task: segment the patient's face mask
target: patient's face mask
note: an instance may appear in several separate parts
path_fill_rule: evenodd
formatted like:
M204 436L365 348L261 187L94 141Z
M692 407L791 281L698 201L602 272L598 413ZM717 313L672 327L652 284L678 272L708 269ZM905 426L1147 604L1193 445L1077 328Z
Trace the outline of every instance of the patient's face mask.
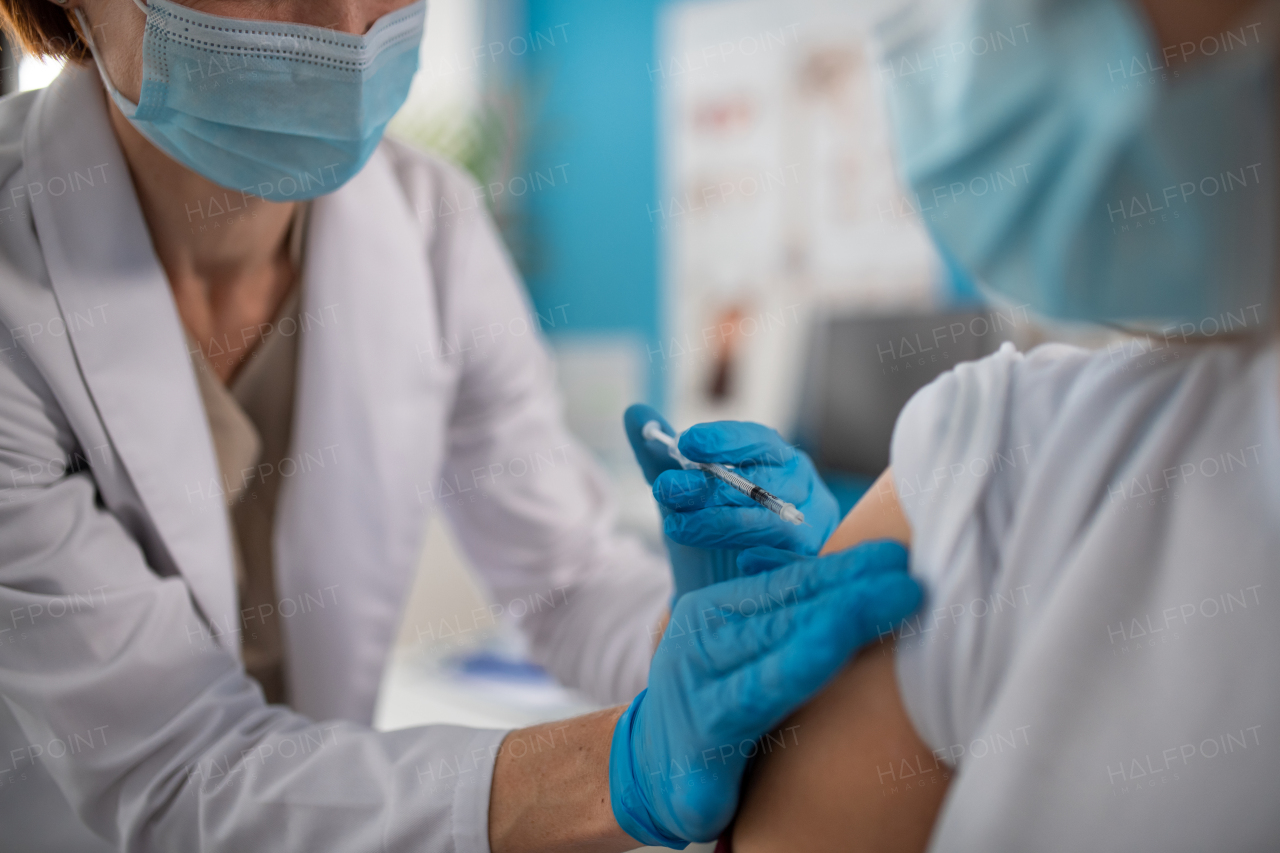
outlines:
M1126 0L962 0L947 0L941 17L918 5L885 24L880 76L887 83L903 168L912 193L902 206L927 224L942 250L999 300L1027 306L1047 317L1181 328L1227 325L1238 331L1270 323L1275 282L1276 178L1274 7L1200 43L1158 48L1139 12Z
M166 0L134 1L147 16L143 46L143 80L138 104L131 103L113 86L91 37L89 43L108 91L119 109L144 136L175 160L221 186L277 201L304 200L333 191L355 175L372 155L387 124L406 99L416 69L426 16L426 0L385 15L365 35L353 35L308 25L228 18L199 12ZM84 33L92 32L80 9L76 10Z

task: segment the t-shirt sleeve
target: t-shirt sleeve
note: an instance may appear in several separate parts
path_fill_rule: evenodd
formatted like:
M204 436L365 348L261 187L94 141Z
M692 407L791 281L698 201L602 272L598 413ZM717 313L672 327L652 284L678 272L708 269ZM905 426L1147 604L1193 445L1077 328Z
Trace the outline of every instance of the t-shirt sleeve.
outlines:
M1001 563L1002 542L1017 507L1019 494L1035 466L1036 451L1089 357L1084 349L1047 344L1024 355L1007 343L995 355L959 365L918 392L901 412L892 438L891 461L898 498L912 530L911 571L927 590L922 610L901 624L896 633L898 682L904 704L919 734L941 759L959 763L1017 638L1010 633L1015 622L1001 615L1032 604L1028 592Z

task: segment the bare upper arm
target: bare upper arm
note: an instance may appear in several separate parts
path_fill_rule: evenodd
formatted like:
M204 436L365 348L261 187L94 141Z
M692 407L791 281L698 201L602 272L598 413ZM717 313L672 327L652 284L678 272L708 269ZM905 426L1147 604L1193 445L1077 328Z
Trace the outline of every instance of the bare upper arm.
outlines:
M911 529L898 501L893 481L891 469L886 469L874 484L851 510L825 544L821 551L823 555L849 549L862 542L879 539L894 539L910 547L912 536Z
M732 839L735 853L765 853L769 851L923 851L950 780L951 768L937 762L910 722L897 688L891 642L864 649L826 689L784 723L784 748L775 747L757 763L746 788ZM822 553L847 549L867 540L891 538L910 544L911 532L895 494L888 470L833 533Z

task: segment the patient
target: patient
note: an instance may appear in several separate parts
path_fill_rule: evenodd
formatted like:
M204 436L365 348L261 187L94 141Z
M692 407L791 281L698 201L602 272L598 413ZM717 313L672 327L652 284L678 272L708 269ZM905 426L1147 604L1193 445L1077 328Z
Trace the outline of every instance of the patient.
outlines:
M1009 348L943 376L911 400L895 428L891 468L838 528L826 550L844 549L869 538L891 538L911 543L912 569L927 589L926 605L880 646L864 651L835 682L782 726L793 734L763 755L747 785L731 840L736 853L784 851L1030 850L1271 850L1280 825L1273 799L1280 758L1274 732L1280 728L1280 623L1273 603L1280 508L1280 365L1275 344L1260 342L1174 345L1153 361L1145 344L1135 344L1135 357L1049 345L1023 355Z
M1094 353L1050 345L1023 356L1009 349L944 375L909 402L895 429L890 468L838 528L823 553L889 537L912 546L912 567L930 594L920 614L862 654L827 689L782 725L795 736L761 756L747 784L731 839L735 853L802 850L1253 850L1274 849L1280 826L1275 804L1280 718L1280 624L1273 602L1280 515L1280 370L1275 343L1257 335L1224 342L1148 339ZM1275 3L1148 0L1145 4L1161 45L1174 45L1173 58L1224 44L1229 25L1274 39ZM1255 334L1271 320L1265 314L1248 325Z

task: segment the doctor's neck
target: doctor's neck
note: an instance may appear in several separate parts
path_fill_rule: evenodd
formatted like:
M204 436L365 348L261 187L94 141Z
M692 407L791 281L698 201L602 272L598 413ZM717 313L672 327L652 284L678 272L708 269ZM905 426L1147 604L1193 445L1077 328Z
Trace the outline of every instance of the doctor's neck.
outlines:
M191 336L200 342L205 358L224 382L229 381L257 344L260 329L267 329L297 279L288 239L297 204L268 202L215 184L166 155L137 130L104 92L112 127L124 153L156 253L169 282L180 317ZM131 0L50 0L51 5L73 14L79 30L96 40L95 53L105 76L127 102L139 103L143 80L143 54L147 17ZM209 13L306 24L349 33L365 33L382 15L408 5L408 0L199 0L182 0L184 5L208 7ZM235 348L212 344L223 340L235 341Z
M297 204L267 201L218 186L167 156L140 134L108 98L111 123L126 158L156 254L168 278L180 316L188 332L198 341L215 371L224 382L231 379L256 341L258 326L271 322L297 277L287 242ZM213 356L223 348L204 345L227 337L247 343L240 352Z

